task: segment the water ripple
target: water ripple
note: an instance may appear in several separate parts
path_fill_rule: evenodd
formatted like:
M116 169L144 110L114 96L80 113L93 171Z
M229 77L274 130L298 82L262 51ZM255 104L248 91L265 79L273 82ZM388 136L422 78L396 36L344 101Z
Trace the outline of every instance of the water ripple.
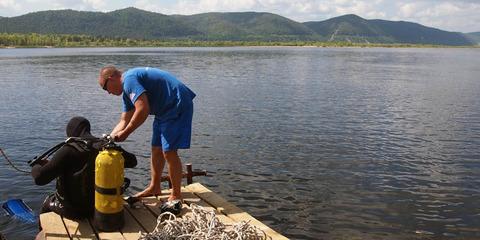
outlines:
M94 134L99 135L110 131L118 119L121 109L120 99L105 95L96 82L98 70L103 64L114 64L122 68L145 65L159 67L174 73L197 93L191 149L180 151L183 163L192 162L195 168L207 169L209 176L198 179L210 188L291 239L411 239L478 238L480 230L480 210L477 205L480 194L480 112L479 52L475 49L428 49L242 48L173 48L99 49L27 49L5 50L0 53L0 93L2 100L0 107L0 145L20 166L26 166L25 161L63 139L65 125L70 117L82 114L91 120ZM46 194L54 190L54 184L36 188L29 176L20 176L2 163L0 179L1 199L20 197L36 210ZM141 191L149 182L151 118L122 145L137 155L139 167L125 171L133 179L131 192ZM0 229L10 239L31 239L37 231L36 226L25 225L1 215ZM21 191L11 191L11 182Z

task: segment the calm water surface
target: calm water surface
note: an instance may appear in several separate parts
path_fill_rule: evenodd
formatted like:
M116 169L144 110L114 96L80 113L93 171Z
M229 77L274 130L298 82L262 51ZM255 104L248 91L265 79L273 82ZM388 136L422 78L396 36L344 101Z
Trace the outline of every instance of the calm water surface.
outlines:
M480 78L480 49L428 49L240 48L85 48L81 49L0 49L0 147L21 167L29 169L24 162L62 140L66 123L72 116L81 115L91 120L94 134L108 133L117 121L121 111L121 98L104 93L96 82L99 67L112 63L124 69L137 66L153 66L172 72L196 92L192 149L180 152L184 163L191 162L195 168L207 169L211 176L196 179L291 239L399 239L480 238ZM31 177L19 174L0 161L0 201L20 197L37 211L45 195L54 190L54 183L42 187L34 186ZM139 156L139 166L125 173L134 180L131 192L139 191L149 183L149 148L152 120L151 118L122 145ZM37 233L37 225L24 223L3 214L0 218L0 231L10 239L31 239Z

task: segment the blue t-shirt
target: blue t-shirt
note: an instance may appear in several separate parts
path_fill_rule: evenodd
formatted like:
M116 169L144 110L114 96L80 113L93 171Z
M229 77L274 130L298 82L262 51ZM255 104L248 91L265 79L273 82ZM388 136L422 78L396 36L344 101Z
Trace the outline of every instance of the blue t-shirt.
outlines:
M127 112L134 109L134 104L138 98L142 93L146 93L150 109L150 114L163 121L177 117L179 113L186 108L191 106L193 98L196 96L195 93L169 73L159 69L147 67L139 67L137 68L130 69L123 74L123 111Z

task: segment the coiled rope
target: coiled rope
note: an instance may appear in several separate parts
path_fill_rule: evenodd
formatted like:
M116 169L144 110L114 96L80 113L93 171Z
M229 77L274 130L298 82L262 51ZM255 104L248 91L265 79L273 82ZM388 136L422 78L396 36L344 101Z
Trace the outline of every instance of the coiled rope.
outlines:
M157 219L157 225L154 231L150 233L142 233L139 239L144 240L191 239L199 240L202 239L224 240L228 239L249 240L271 239L271 237L267 236L264 231L244 221L234 224L223 224L216 216L215 211L209 211L200 206L193 204L191 204L189 208L192 213L190 214L186 214L181 218L177 218L174 214L167 212L160 214Z
M30 174L30 171L28 171L20 169L13 164L13 163L7 156L1 148L0 147L0 152L5 159L6 159L9 164L10 165L16 170L20 172Z

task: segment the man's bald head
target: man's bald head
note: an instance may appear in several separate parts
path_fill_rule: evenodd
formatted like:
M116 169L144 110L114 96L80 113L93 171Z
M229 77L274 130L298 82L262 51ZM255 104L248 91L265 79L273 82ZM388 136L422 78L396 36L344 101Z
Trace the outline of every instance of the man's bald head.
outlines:
M112 66L105 66L107 67L103 67L100 71L100 75L98 81L101 87L104 88L105 88L105 86L107 79L114 76L121 75L121 73L116 67Z

